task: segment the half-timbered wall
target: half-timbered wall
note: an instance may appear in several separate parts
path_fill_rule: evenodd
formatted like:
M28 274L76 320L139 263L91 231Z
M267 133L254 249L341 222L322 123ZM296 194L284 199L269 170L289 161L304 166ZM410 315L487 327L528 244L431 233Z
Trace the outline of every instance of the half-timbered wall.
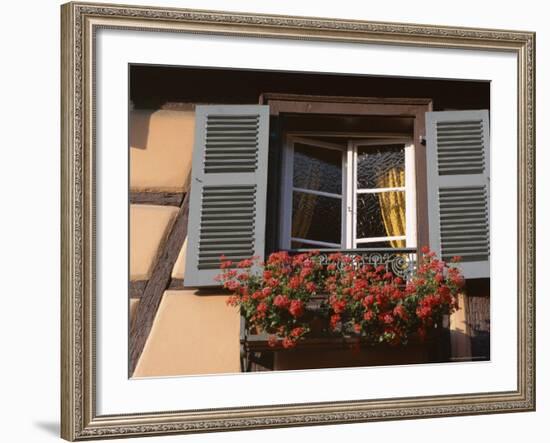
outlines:
M194 136L194 111L185 108L175 110L132 110L130 114L130 286L130 312L133 329L130 336L131 350L131 365L135 365L134 377L164 376L207 373L239 372L239 317L236 311L225 306L226 294L197 295L195 291L182 289L186 241L176 230L186 229L184 221L179 219L188 189L188 179L190 171ZM157 298L158 308L154 302L145 310L142 296L150 300ZM137 330L145 338L141 344L134 336ZM162 261L172 265L166 274ZM132 363L132 354L138 355Z

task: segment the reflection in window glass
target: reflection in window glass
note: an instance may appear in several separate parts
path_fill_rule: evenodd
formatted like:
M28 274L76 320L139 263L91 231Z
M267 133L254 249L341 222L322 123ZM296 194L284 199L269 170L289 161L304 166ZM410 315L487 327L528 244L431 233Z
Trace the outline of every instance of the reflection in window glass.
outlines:
M293 250L300 249L308 249L308 250L320 248L322 246L311 245L313 244L296 241L292 241L291 244L291 249L295 249Z
M358 238L401 236L405 235L405 228L406 224L405 213L405 191L392 191L386 192L357 194L357 229L356 234Z
M358 242L357 244L357 248L367 249L374 248L392 248L396 247L400 248L405 247L405 240L394 240L390 241L367 242ZM394 245L397 241L398 245L394 246Z
M400 187L406 186L404 177L405 163L404 146L392 145L375 147L371 146L359 148L357 156L357 189L372 189L377 188Z
M293 192L292 217L292 237L307 239L339 244L341 243L341 199L316 195L302 192Z
M294 146L294 160L293 183L294 187L338 194L342 193L342 152L340 151L317 147L296 143Z

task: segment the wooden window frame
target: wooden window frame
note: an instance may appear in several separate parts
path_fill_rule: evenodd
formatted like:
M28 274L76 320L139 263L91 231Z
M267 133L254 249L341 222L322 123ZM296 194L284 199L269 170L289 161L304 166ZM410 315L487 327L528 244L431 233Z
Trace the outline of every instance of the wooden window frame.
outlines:
M277 117L281 114L308 114L333 115L408 117L414 119L413 128L413 141L415 157L414 166L415 171L416 223L416 243L419 249L429 244L428 204L427 193L427 169L425 140L426 134L426 124L425 113L433 110L432 98L388 98L327 96L271 93L263 93L259 100L260 104L269 104L270 117ZM385 134L379 134L382 138Z

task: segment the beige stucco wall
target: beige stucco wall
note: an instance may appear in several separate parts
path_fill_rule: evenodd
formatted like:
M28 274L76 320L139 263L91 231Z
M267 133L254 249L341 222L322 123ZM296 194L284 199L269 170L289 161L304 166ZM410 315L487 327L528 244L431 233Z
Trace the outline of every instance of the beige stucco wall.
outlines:
M175 263L174 267L172 271L171 277L175 279L183 279L185 270L185 260L187 248L187 238L186 238Z
M200 374L229 373L240 371L240 351L239 338L240 318L237 310L226 305L226 296L208 296L196 295L193 290L167 290L164 295L142 355L134 373L134 377L165 376Z
M167 234L178 211L178 207L149 205L131 205L130 210L130 280L145 280L149 278L161 243Z
M130 186L132 190L137 191L149 190L173 192L185 192L187 176L191 166L194 136L194 111L188 110L131 110L130 115Z
M460 294L458 298L459 308L456 312L451 315L449 324L451 341L451 359L458 361L470 360L472 355L471 350L471 341L466 318L467 318L465 294Z

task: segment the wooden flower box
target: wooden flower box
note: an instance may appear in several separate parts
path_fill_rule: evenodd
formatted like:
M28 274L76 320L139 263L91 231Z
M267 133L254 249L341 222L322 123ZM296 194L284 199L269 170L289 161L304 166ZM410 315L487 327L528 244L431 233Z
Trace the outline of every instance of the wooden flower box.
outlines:
M250 372L270 370L292 370L349 367L357 367L430 363L449 361L449 331L445 328L436 328L423 341L416 335L412 335L407 345L392 346L387 344L370 345L356 337L351 336L347 337L332 335L325 331L309 335L299 340L294 348L286 349L279 345L274 348L269 346L267 333L252 333L246 330L245 320L241 318L241 371Z

